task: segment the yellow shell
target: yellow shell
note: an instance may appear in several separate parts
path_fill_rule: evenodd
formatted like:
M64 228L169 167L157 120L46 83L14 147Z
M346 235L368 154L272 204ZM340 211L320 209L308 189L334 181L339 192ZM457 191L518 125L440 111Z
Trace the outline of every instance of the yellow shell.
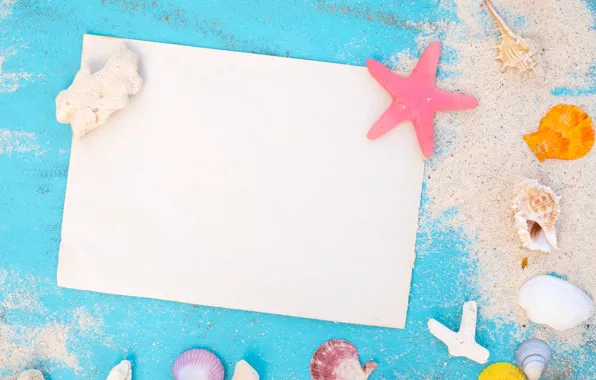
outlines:
M478 380L525 380L527 379L523 372L519 368L512 364L503 362L493 364L484 369L480 375L479 374Z
M541 162L550 158L556 158L566 160L572 160L580 158L586 155L591 149L594 144L595 133L594 132L592 119L579 107L570 105L560 104L550 109L548 113L541 119L539 130L533 133L525 135L524 139L536 156Z

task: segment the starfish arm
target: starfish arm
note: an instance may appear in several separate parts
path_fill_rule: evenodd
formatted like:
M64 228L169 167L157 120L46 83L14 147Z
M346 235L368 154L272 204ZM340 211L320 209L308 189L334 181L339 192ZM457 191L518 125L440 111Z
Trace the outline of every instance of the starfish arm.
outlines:
M450 92L437 89L433 95L433 102L437 110L441 110L445 111L450 110L467 110L476 108L478 105L478 100L474 97L463 94Z
M404 121L409 120L411 115L408 109L404 108L404 106L396 101L395 100L380 118L373 126L368 132L367 136L371 141L383 135L389 131L394 128L399 124Z
M369 72L377 81L382 87L390 93L394 99L397 95L395 89L401 85L406 80L390 70L379 62L373 59L369 59L366 61L366 65Z
M430 46L425 49L420 58L416 66L413 71L412 76L425 83L434 85L435 78L439 60L440 56L440 50L441 46L439 41L434 41Z
M434 139L433 122L434 112L426 112L420 115L413 121L415 128L416 134L420 148L424 157L429 158L432 156L434 148Z

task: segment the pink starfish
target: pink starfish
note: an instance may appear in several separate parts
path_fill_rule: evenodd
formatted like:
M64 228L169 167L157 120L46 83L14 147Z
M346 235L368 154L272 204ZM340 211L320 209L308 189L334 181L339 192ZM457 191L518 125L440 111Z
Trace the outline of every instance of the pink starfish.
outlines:
M373 126L368 133L367 137L372 140L383 135L401 123L408 120L413 122L420 147L425 158L432 156L434 147L433 121L434 113L443 110L463 110L477 108L478 102L476 98L462 94L448 92L438 89L435 85L436 71L440 55L440 42L437 41L430 45L423 53L411 75L406 78L400 76L391 71L377 61L372 59L367 60L366 65L371 74L390 94L393 100L389 108Z

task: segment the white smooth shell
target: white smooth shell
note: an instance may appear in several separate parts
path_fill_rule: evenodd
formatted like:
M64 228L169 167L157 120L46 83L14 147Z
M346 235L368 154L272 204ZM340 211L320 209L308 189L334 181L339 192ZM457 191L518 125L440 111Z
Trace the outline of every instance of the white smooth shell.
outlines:
M233 375L232 380L259 380L259 376L257 372L250 366L250 364L243 360L242 360L237 363L235 367L235 371Z
M525 309L528 317L532 322L539 324L547 325L559 331L566 331L588 320L594 313L594 304L592 300L584 291L564 280L548 275L540 275L532 278L525 283L521 288L518 295L518 302L521 307Z
M106 380L132 380L132 367L130 362L126 360L123 360L116 366L111 370Z
M43 375L40 371L32 369L33 370L28 370L21 373L17 379L18 380L44 380L44 376Z

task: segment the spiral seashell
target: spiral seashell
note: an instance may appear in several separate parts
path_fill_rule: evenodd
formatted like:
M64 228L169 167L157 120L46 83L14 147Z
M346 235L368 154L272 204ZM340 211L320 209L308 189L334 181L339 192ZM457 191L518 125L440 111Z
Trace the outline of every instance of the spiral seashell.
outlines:
M526 375L529 380L539 380L543 372L552 358L552 351L549 345L545 342L539 339L533 338L522 343L518 348L516 352L516 364Z
M501 34L501 41L499 45L494 47L499 51L498 58L502 63L501 71L504 72L509 68L514 68L518 70L520 74L526 72L538 74L540 77L544 74L539 64L536 53L527 41L518 34L513 31L509 25L507 25L501 16L497 12L489 0L483 0L488 11L495 21Z
M557 240L555 224L560 214L560 206L559 202L561 198L554 193L549 187L541 185L538 181L531 179L525 179L517 185L512 208L514 212L514 224L516 228L523 247L533 250L538 250L544 252L550 252L551 248L557 248Z
M356 347L349 342L344 340L330 340L319 347L313 356L311 363L311 375L313 380L366 380L377 366L375 362L369 362L361 367Z

